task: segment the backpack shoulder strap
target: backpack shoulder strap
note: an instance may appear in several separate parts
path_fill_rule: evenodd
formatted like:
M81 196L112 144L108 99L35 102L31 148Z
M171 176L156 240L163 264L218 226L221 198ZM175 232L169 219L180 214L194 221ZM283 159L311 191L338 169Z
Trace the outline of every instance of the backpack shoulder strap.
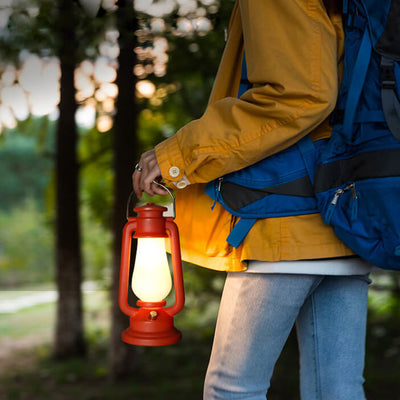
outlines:
M316 161L316 148L309 135L308 134L296 143L298 147L303 160L306 167L309 178L312 184L314 184L314 178L316 166L315 159Z
M343 130L350 141L351 139L353 122L354 122L358 104L367 74L372 52L372 45L368 29L365 29L359 51L353 69L351 79L351 83L349 87L346 103L343 125Z

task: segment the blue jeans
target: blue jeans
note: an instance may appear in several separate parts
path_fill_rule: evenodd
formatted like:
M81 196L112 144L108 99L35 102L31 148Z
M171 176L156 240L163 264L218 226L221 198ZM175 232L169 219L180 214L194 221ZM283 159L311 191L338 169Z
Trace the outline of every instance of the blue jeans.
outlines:
M368 276L336 276L244 273L229 273L225 285L220 307L212 352L206 377L204 391L204 400L238 399L243 400L265 400L275 364L294 324L296 324L300 358L300 388L302 400L364 400L363 379L367 306Z

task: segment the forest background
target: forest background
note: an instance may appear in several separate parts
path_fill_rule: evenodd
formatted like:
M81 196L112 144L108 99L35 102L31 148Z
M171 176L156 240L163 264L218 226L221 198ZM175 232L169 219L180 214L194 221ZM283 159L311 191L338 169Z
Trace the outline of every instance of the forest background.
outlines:
M129 323L117 307L117 291L122 229L125 222L125 208L131 189L131 172L140 154L204 112L222 51L233 0L71 0L0 0L0 400L68 399L91 400L125 399L200 400L203 380L209 356L224 274L184 264L186 306L176 320L184 339L173 347L145 348L125 345L119 337ZM400 399L400 281L397 273L381 272L374 274L370 294L366 370L366 389L368 400ZM292 333L276 368L269 398L273 400L290 400L298 398L298 384L296 339Z

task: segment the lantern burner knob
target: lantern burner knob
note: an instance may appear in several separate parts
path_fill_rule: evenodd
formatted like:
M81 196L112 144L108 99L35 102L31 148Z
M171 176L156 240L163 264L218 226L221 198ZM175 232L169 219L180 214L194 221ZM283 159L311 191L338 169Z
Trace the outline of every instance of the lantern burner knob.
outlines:
M149 319L152 320L156 320L158 315L157 311L154 311L154 310L150 312L149 315Z

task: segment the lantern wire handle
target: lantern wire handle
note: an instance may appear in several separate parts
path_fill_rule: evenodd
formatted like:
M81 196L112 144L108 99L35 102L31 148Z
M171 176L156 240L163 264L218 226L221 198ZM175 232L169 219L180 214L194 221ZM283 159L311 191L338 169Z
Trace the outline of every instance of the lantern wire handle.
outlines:
M151 182L159 186L168 192L168 193L172 199L173 209L173 214L172 218L175 219L176 215L175 202L175 197L171 190L165 185L161 183L154 180ZM134 194L134 191L131 191L127 202L126 213L126 217L127 221L129 217L129 208L132 198Z

